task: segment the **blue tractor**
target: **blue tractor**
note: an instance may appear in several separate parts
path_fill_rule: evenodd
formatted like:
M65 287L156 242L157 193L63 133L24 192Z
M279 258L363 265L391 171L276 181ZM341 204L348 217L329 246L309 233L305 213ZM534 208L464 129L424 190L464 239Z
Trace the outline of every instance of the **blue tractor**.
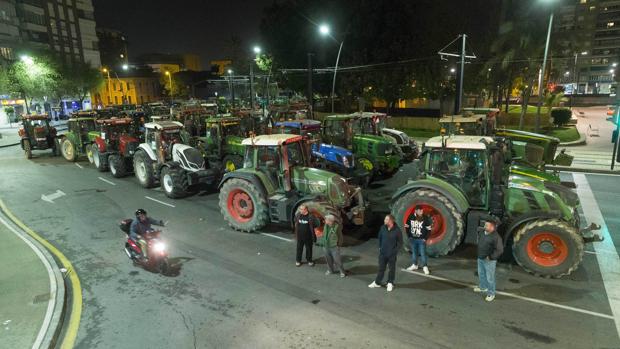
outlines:
M339 174L348 179L350 183L356 184L366 188L370 182L371 173L362 166L356 166L353 154L350 150L336 145L326 144L321 142L321 122L317 120L301 119L303 120L282 121L274 123L275 133L295 134L304 136L310 140L312 159L318 167L326 169Z

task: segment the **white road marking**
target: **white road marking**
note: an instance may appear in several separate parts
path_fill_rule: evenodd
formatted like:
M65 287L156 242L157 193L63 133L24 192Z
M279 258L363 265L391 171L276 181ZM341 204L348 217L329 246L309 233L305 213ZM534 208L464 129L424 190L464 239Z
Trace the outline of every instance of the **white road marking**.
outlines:
M574 173L573 177L577 186L576 191L580 199L582 207L587 223L593 223L600 224L601 228L600 233L604 240L599 242L593 242L592 244L596 252L603 251L614 251L616 250L605 222L596 200L585 175ZM617 331L620 336L620 279L619 275L620 267L620 257L617 253L597 253L596 256L610 306L616 326Z
M603 318L612 320L615 318L611 315L605 314L575 307L568 306L543 300L524 296L508 292L500 291L496 291L496 294L517 299L539 304L580 313ZM470 284L434 275L428 275L419 272L409 271L403 268L401 271L414 275L454 284L472 289L477 286Z
M268 233L259 233L262 235L278 239L283 240L289 242L295 241L293 239L289 239L285 238L275 235Z
M601 250L593 251L584 251L584 253L595 255L597 255L599 253L618 254L617 253L613 251L609 251L600 249Z
M75 163L75 165L81 169L83 169L83 166L79 165L81 164Z
M41 200L48 202L53 204L55 200L61 197L66 195L65 193L60 190L56 190L56 192L48 195L41 194Z
M148 196L146 196L144 197L148 199L159 203L170 207L175 207L177 206L158 200Z
M620 172L619 174L605 173L588 172L584 172L580 171L579 172L575 171L559 171L560 173L577 174L577 173L582 174L592 175L605 176L620 176Z
M0 218L0 222L25 242L35 253L43 263L48 273L50 285L50 298L48 302L47 308L43 323L31 348L40 348L50 324L52 316L53 316L56 299L57 285L53 270L49 262L41 252L31 241L27 239L2 218Z
M113 182L104 178L100 177L97 177L101 180L105 182L114 186L115 186L117 185Z

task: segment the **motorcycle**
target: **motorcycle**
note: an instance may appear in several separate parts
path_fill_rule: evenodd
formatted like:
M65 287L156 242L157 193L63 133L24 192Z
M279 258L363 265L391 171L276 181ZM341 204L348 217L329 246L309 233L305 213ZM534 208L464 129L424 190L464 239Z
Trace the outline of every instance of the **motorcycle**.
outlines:
M150 230L141 236L147 242L147 254L148 258L144 258L141 247L130 236L130 227L133 219L123 219L120 224L120 229L127 234L127 238L124 250L128 257L136 264L140 265L147 270L159 272L165 275L169 270L168 252L166 244L160 238L161 230Z

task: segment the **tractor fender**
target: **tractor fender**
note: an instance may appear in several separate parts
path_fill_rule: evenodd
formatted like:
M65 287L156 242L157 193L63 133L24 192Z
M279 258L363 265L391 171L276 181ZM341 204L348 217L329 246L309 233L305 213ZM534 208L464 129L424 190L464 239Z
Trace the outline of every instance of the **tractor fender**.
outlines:
M172 162L167 162L162 164L158 164L156 167L156 173L155 173L157 177L160 177L162 169L165 167L167 167L171 169L181 167L179 163L174 161L170 161Z
M267 190L258 176L254 174L249 172L238 171L226 172L218 185L218 189L221 189L224 183L229 180L233 178L237 178L245 180L252 183L263 194L265 198L268 198Z
M460 213L464 213L468 211L470 206L464 194L456 187L446 182L436 178L428 176L427 178L419 180L412 181L401 187L393 194L391 201L392 203L402 196L409 192L421 189L430 189L440 193L449 199L455 206Z
M149 157L152 161L157 161L157 157L155 153L146 143L143 143L138 146L138 150L143 150Z
M106 148L107 146L105 140L99 136L97 136L94 140L94 142L97 146L99 149L100 153L104 153L106 152Z
M520 226L530 221L537 219L560 219L563 217L559 211L550 211L535 210L513 217L507 221L505 226L500 225L498 228L498 232L502 235L504 246L507 246L507 242L509 239Z

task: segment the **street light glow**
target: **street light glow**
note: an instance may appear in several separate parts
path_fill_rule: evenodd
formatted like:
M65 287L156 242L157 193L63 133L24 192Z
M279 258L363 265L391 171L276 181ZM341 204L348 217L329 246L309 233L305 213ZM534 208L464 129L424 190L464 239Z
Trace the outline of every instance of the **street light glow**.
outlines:
M581 55L587 55L588 53L588 51L583 51L582 50Z
M261 52L261 48L258 46L254 46L253 51L255 52L253 53L260 54Z
M320 24L319 31L320 33L325 36L330 34L330 28L326 24L322 24L321 26Z
M170 72L169 71L165 71L165 75L168 76L170 75Z
M122 67L123 70L128 70L128 65L127 64L123 64Z
M105 74L106 72L107 74L108 70L107 68L103 68L102 70Z
M609 72L610 73L612 73L613 74L615 70L614 69L610 69Z
M450 71L451 73L455 73L456 71L456 69L455 68L451 68Z
M612 66L612 67L616 67L617 65L617 63L613 63Z
M34 63L34 62L33 58L27 55L22 55L20 58L22 62L23 62L27 65L33 65Z
M232 74L233 73L232 69L228 69L227 72L228 74Z
M567 70L564 74L565 76L569 76L570 74L569 70L568 72Z

